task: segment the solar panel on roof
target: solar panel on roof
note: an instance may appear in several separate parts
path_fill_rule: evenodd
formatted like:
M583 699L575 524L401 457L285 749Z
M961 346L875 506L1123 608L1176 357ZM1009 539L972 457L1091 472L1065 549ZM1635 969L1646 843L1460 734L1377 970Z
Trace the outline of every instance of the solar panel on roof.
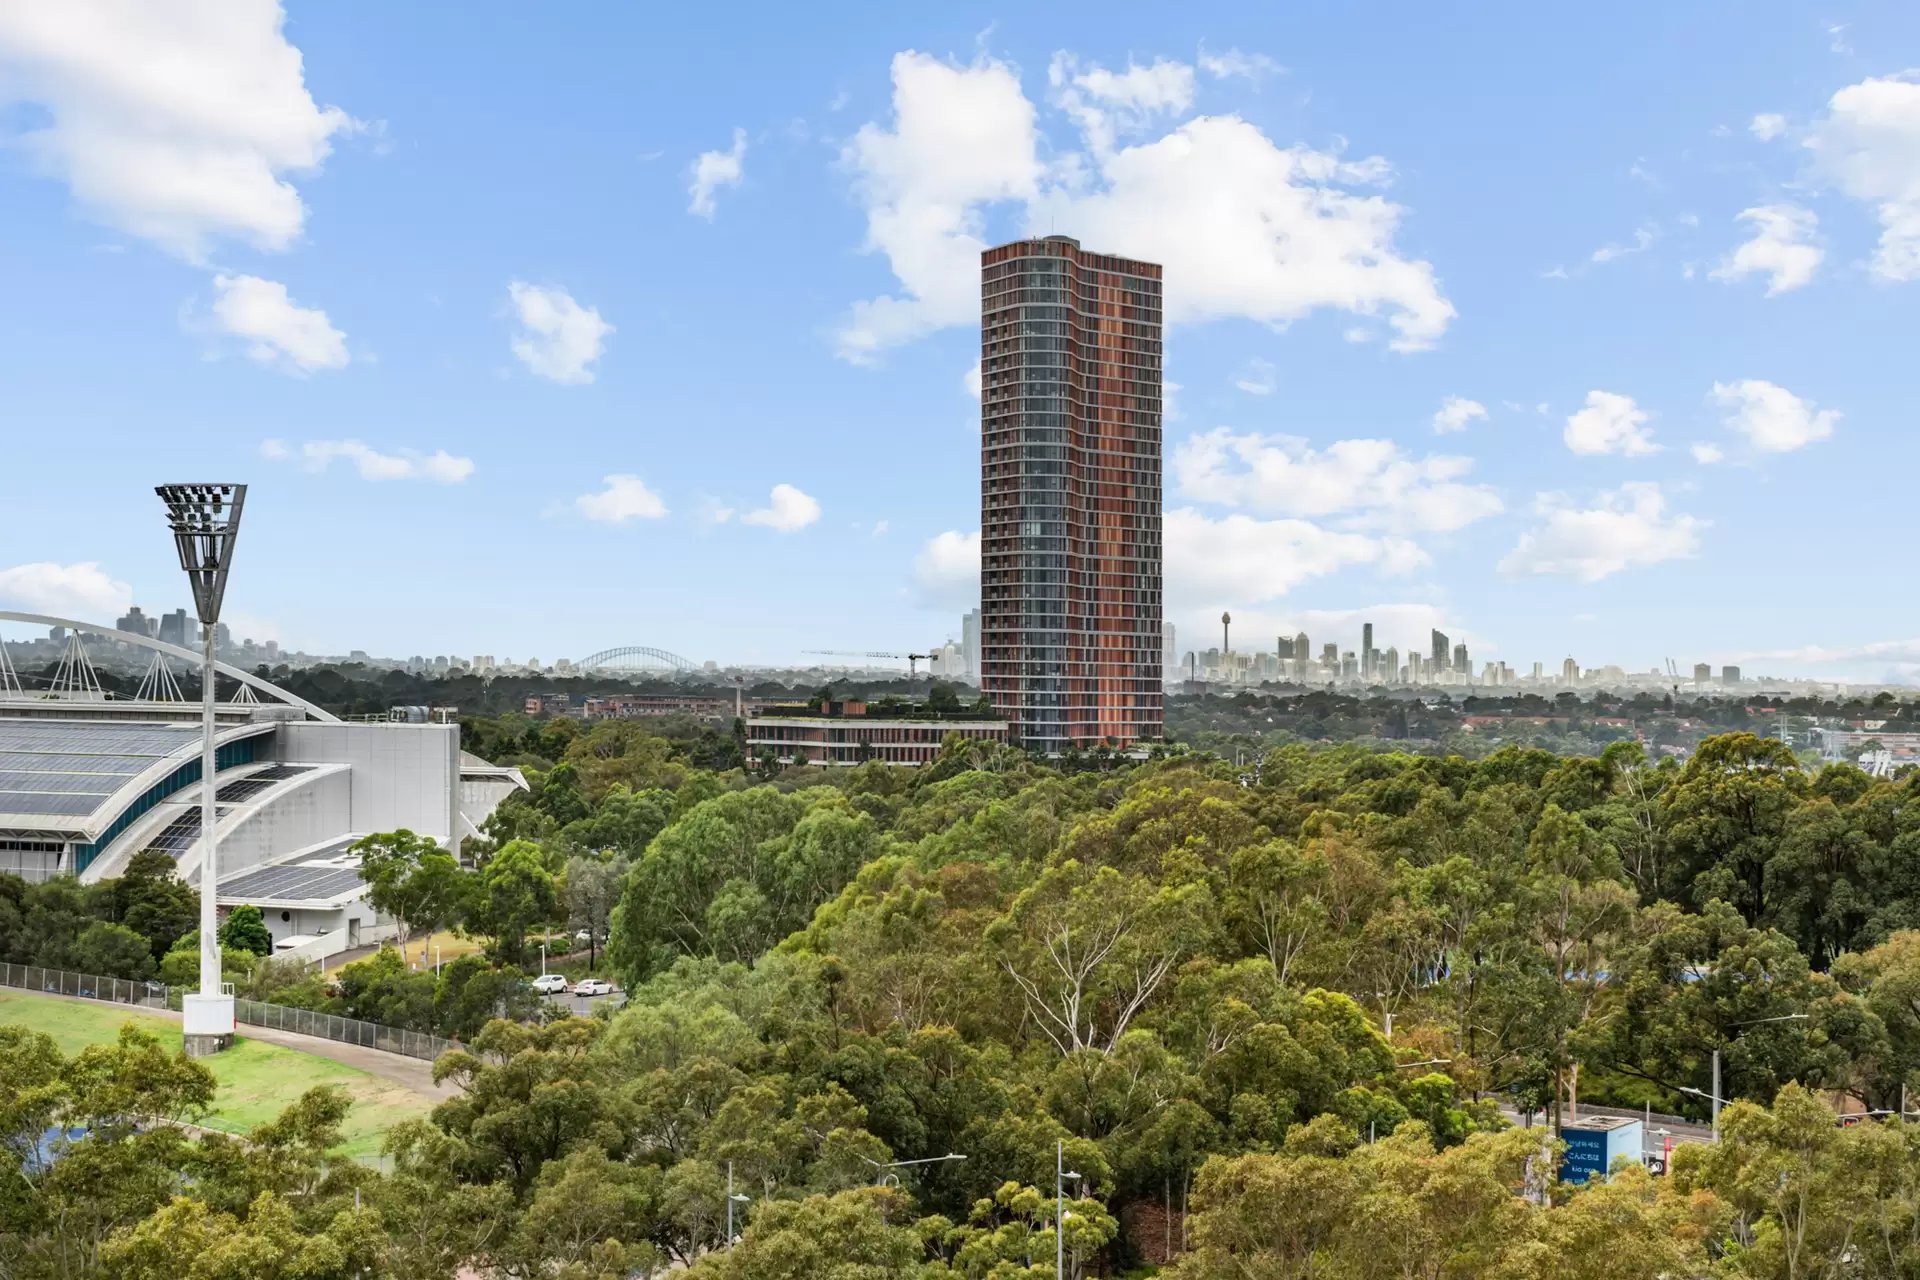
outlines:
M325 900L334 898L356 889L362 882L359 867L302 864L275 866L244 872L221 884L219 892L220 897L284 900L306 899Z
M153 763L153 757L141 755L94 755L12 751L0 751L0 770L21 769L39 771L56 771L120 776L124 777L139 773Z
M109 795L126 782L123 777L53 772L0 771L0 790L12 791Z
M283 781L311 771L312 766L273 764L251 775L253 780Z
M173 819L160 833L148 842L147 848L173 854L176 858L194 845L200 835L200 813L196 810L190 810Z
M217 789L216 800L228 802L241 802L270 789L277 784L275 780L251 777L223 784Z
M197 741L200 732L196 727L183 725L148 725L109 721L82 724L0 719L0 751L163 757Z
M86 816L102 805L107 797L99 795L79 794L56 795L42 792L0 791L0 813L25 815L66 816Z

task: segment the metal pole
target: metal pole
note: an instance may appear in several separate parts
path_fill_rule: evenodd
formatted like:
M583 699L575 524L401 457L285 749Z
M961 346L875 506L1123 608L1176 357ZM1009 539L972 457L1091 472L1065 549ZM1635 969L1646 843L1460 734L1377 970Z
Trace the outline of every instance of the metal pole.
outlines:
M728 1164L727 1195L727 1245L731 1248L734 1236L734 1226L733 1222L734 1204L733 1162L729 1159Z
M217 874L215 841L216 795L215 698L214 665L215 623L204 623L202 666L202 758L201 841L200 964L201 972L200 995L214 997L221 994L222 965L216 923Z
M1719 1117L1721 1105L1721 1050L1716 1046L1712 1053L1711 1080L1711 1125L1713 1132L1713 1140L1716 1144L1719 1140Z
M1056 1280L1064 1280L1064 1203L1063 1186L1064 1180L1063 1139L1057 1139L1056 1166Z

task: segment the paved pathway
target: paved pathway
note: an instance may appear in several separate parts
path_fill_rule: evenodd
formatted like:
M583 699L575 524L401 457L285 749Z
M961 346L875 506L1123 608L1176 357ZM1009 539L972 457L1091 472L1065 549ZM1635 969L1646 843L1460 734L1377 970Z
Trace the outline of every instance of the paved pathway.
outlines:
M353 1067L436 1101L456 1096L460 1089L450 1082L437 1085L433 1082L433 1064L429 1061L337 1041L280 1030L243 1024L239 1029L239 1036L285 1047ZM9 987L6 991L43 998L122 1008L130 1014L143 1014L178 1021L182 1015L177 1011L143 1005L125 1004Z

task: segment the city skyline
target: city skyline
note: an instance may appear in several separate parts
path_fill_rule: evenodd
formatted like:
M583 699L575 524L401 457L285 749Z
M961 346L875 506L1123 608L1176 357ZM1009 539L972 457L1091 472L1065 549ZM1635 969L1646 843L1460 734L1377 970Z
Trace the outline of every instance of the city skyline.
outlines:
M172 567L143 502L154 478L174 473L182 441L257 496L229 607L235 631L303 651L581 653L625 643L743 662L795 662L805 648L911 649L977 602L977 262L982 246L1047 233L1168 266L1164 618L1193 635L1229 608L1249 634L1376 630L1403 650L1433 627L1516 668L1571 648L1644 670L1671 654L1830 679L1912 679L1920 666L1920 603L1886 586L1896 547L1855 533L1854 513L1892 510L1915 461L1904 339L1920 316L1905 237L1920 13L1871 2L1826 25L1784 5L1728 16L1647 6L1601 15L1441 16L1407 7L1359 43L1341 16L1205 6L881 13L830 43L791 13L735 39L714 14L568 14L367 24L352 9L236 0L202 23L129 25L96 65L59 5L45 30L0 19L0 78L13 146L0 151L0 419L9 423L0 606L99 619L172 610ZM1818 582L1845 608L1779 609L1781 583ZM493 608L496 583L538 583L541 608ZM1567 75L1538 49L1575 49L1611 76ZM660 40L715 55L646 60ZM238 177L219 189L191 179L206 163ZM132 147L155 164L137 175L112 160ZM92 500L81 519L67 505L77 476ZM146 50L169 76L135 77Z

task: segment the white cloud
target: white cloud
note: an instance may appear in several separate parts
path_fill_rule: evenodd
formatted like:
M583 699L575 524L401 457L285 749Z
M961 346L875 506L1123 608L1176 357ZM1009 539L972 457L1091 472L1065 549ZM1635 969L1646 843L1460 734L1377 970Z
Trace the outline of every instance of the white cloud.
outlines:
M1750 224L1754 234L1709 274L1713 279L1732 282L1760 272L1769 275L1768 297L1799 288L1810 282L1825 253L1816 242L1818 219L1812 211L1788 203L1748 208L1738 215L1738 220Z
M720 186L737 187L744 178L743 163L747 145L745 129L735 128L731 150L703 152L697 159L691 169L689 212L712 221L716 212L714 193Z
M875 538L884 537L890 532L890 522L884 518L875 522L871 529L870 536Z
M914 579L922 604L931 608L970 609L979 603L981 536L978 531L964 534L957 531L946 531L929 540L915 557L913 567Z
M1472 419L1486 419L1488 415L1487 409L1479 402L1458 396L1450 395L1444 398L1440 410L1435 413L1432 422L1435 433L1449 433L1463 431Z
M1649 482L1630 482L1613 491L1600 493L1594 507L1577 508L1561 494L1540 494L1535 509L1544 523L1525 534L1498 566L1501 572L1513 575L1566 575L1591 583L1627 569L1696 555L1701 531L1708 522L1668 511L1659 485Z
M1239 513L1215 520L1192 508L1179 508L1165 512L1166 586L1175 609L1222 603L1256 603L1277 598L1304 582L1353 566L1372 566L1386 573L1406 573L1427 563L1427 555L1412 540L1330 530L1304 519L1259 520Z
M1597 264L1602 264L1645 251L1654 241L1655 233L1651 228L1643 227L1635 231L1632 244L1624 245L1609 243L1591 253L1591 261Z
M658 519L667 516L668 510L662 499L647 487L639 477L631 474L613 474L603 477L604 488L599 492L580 495L572 504L577 513L587 519L603 523L623 524L632 519Z
M1244 78L1257 83L1267 76L1283 72L1284 68L1275 60L1264 54L1246 54L1235 47L1220 54L1210 54L1202 49L1197 60L1200 67L1216 79Z
M1379 157L1347 162L1334 151L1276 147L1257 127L1232 115L1193 119L1156 141L1122 149L1098 164L1097 183L1087 191L1051 186L1028 209L1028 227L1035 232L1052 225L1073 227L1087 247L1161 263L1171 284L1165 299L1167 321L1176 324L1239 316L1281 327L1324 307L1388 319L1397 351L1433 346L1456 313L1441 293L1430 264L1400 256L1393 245L1402 209L1380 195L1344 189L1382 184L1391 176L1390 166Z
M1775 113L1761 113L1754 116L1749 125L1749 130L1754 137L1762 141L1770 141L1780 137L1786 132L1787 123L1783 115Z
M301 53L284 39L284 11L275 0L158 4L143 0L28 1L0 5L0 102L29 101L44 106L48 121L18 139L44 168L67 182L76 200L99 220L198 263L214 237L236 237L264 250L284 250L301 234L307 209L286 175L315 171L329 153L332 136L355 128L343 110L317 107L304 84Z
M768 507L751 511L742 517L743 523L767 527L781 533L794 533L814 523L820 518L821 510L819 502L792 485L781 483L773 486Z
M1175 450L1172 469L1180 496L1264 514L1300 517L1344 516L1343 523L1355 528L1440 532L1455 530L1504 510L1491 487L1458 483L1473 467L1470 458L1442 456L1411 460L1391 441L1362 439L1339 441L1320 452L1294 437L1235 433L1224 427L1189 438Z
M1149 67L1131 63L1124 72L1113 72L1096 64L1083 71L1071 53L1057 53L1049 66L1049 81L1055 100L1081 130L1096 157L1110 156L1119 134L1134 134L1147 128L1158 114L1181 115L1191 107L1194 94L1194 73L1191 65L1159 58Z
M894 127L866 124L842 154L868 215L867 248L888 254L901 294L858 302L838 335L841 356L860 363L939 328L977 321L984 210L998 201L1020 202L1029 235L1068 227L1088 248L1163 263L1167 272L1166 319L1175 324L1238 316L1280 327L1325 307L1388 320L1396 350L1419 350L1436 343L1455 314L1428 263L1403 257L1393 246L1402 210L1373 190L1392 176L1381 157L1348 162L1336 151L1278 147L1255 126L1232 115L1192 119L1154 140L1106 151L1104 133L1081 120L1091 158L1066 154L1046 177L1040 162L1036 112L1011 68L987 58L962 68L909 51L894 59ZM1097 83L1115 97L1111 105L1078 82L1094 74L1075 65L1062 75L1084 108L1100 110L1104 128L1175 110L1170 74L1139 67ZM1152 90L1125 78L1144 69Z
M333 327L324 311L295 305L283 284L249 275L231 276L219 273L212 281L218 294L211 309L220 331L249 341L249 358L300 377L318 370L344 368L350 361L344 333Z
M1717 464L1724 459L1724 453L1718 446L1705 442L1696 442L1690 446L1690 451L1696 462L1705 465Z
M442 449L428 455L412 449L402 449L393 454L384 454L355 439L307 441L295 452L283 441L271 439L262 442L260 455L270 460L288 460L297 456L308 471L323 472L336 460L343 460L354 466L362 479L372 481L405 480L425 480L443 484L457 484L465 481L476 469L473 459L449 454Z
M976 360L972 366L963 374L962 385L966 393L976 401L980 401L982 397L982 361Z
M521 329L511 342L513 352L534 374L562 384L591 384L596 374L589 367L603 354L606 337L616 330L593 307L583 307L563 288L538 286L515 280L508 287Z
M1851 197L1873 206L1883 228L1872 266L1873 274L1888 281L1920 280L1920 73L1910 72L1883 78L1870 78L1840 90L1831 98L1827 114L1813 125L1804 144L1815 153L1817 171Z
M1257 396L1266 396L1275 389L1275 372L1273 363L1257 357L1250 360L1247 373L1235 381L1235 385L1240 391Z
M1643 428L1650 415L1638 407L1631 397L1592 389L1587 395L1584 407L1568 417L1563 437L1568 449L1580 455L1615 454L1635 456L1653 453L1659 448Z
M857 363L869 362L883 349L978 317L982 208L993 201L1029 198L1037 188L1041 171L1035 148L1035 111L1009 66L987 58L962 68L913 51L898 53L892 64L894 125L891 131L871 122L861 127L841 155L853 173L868 216L867 250L886 253L903 294L858 302L837 337L841 356Z
M31 563L0 570L0 604L15 610L106 623L118 617L133 601L132 589L127 583L111 579L95 561L64 565L48 562Z
M1728 428L1744 435L1754 447L1765 452L1789 452L1830 437L1841 414L1834 410L1817 410L1813 401L1795 396L1784 388L1765 380L1749 379L1727 384L1715 382L1709 396L1715 404L1733 411L1723 421Z

